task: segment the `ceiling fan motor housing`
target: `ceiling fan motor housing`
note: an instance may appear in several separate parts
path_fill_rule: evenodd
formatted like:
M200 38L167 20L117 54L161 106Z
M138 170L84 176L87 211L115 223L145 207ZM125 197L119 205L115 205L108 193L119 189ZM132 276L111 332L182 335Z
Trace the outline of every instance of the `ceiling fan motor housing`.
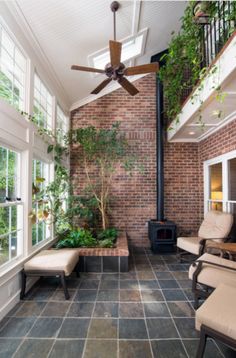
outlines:
M119 66L113 67L109 62L105 67L105 72L106 76L113 79L114 80L116 80L124 76L125 65L122 63L119 64Z

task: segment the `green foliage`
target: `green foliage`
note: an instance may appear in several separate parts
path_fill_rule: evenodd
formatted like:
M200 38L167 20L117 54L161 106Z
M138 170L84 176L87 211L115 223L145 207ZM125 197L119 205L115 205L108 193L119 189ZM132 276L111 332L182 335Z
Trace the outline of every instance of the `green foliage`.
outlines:
M168 53L163 56L163 60L165 60L165 64L160 70L159 75L164 85L164 91L167 103L166 113L169 120L172 120L176 118L176 125L178 122L178 115L181 111L183 96L183 94L190 91L196 85L197 81L202 79L207 74L207 68L202 68L203 55L200 44L201 44L203 27L195 22L193 16L193 7L196 2L194 1L190 1L181 20L182 20L182 24L180 32L177 34L173 33L173 34L169 47ZM232 2L230 9L230 11L224 8L224 17L227 22L226 28L220 36L218 45L220 49L235 29L236 11L236 6ZM207 13L210 19L218 16L218 3L215 1L205 1L200 4L203 11ZM200 85L200 89L194 97L198 97L203 88ZM222 12L223 1L219 6L220 8L219 12ZM186 70L190 74L186 75ZM216 83L215 88L218 87Z
M160 70L159 75L164 84L164 89L167 102L167 115L169 119L173 119L179 112L180 114L183 91L191 89L199 78L201 67L202 56L199 49L201 28L193 20L193 2L190 2L185 11L182 21L181 30L179 34L174 34L170 43L168 53L164 55L163 59L165 59L166 63ZM186 80L186 70L191 71L191 75Z
M103 248L113 248L114 246L114 240L112 239L105 239L103 240L99 240L98 243L98 247Z
M68 210L70 213L72 220L74 216L78 216L80 225L81 226L85 228L89 228L94 230L99 224L99 211L97 199L93 196L84 194L86 195L76 196L75 195L71 201L71 204Z
M110 129L97 129L92 126L77 129L70 132L69 141L71 143L79 144L79 157L83 165L87 180L87 194L95 201L101 217L103 229L106 229L108 224L108 218L110 194L113 176L119 165L127 171L131 172L135 167L136 163L134 159L129 156L129 146L124 135L119 130L119 122L113 124Z
M5 74L1 71L0 72L0 97L2 98L11 104L17 109L19 109L19 90Z
M76 230L74 230L68 233L65 237L60 239L56 245L56 249L57 247L58 249L67 247L68 248L88 247L96 247L97 243L96 239L94 238L89 230L79 228Z
M97 236L98 240L112 239L114 242L117 237L118 235L118 230L115 228L107 228L107 229L100 231Z

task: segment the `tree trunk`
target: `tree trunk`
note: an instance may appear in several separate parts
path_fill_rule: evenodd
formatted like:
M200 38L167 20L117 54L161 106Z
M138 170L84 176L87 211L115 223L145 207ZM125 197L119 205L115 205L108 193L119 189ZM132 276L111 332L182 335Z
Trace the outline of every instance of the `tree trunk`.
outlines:
M107 222L106 209L102 201L100 212L101 212L102 220L102 227L104 231L107 227Z

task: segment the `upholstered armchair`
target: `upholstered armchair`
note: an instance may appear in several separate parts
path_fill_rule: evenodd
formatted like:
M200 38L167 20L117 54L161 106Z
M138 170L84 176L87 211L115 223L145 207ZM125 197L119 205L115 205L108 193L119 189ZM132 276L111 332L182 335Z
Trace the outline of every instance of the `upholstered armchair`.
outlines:
M231 230L233 223L233 218L232 214L213 210L207 213L200 227L198 232L198 236L194 237L179 237L177 240L177 246L181 263L184 255L189 254L189 253L194 255L199 256L203 254L204 250L207 240L213 240L218 242L222 242L226 241Z

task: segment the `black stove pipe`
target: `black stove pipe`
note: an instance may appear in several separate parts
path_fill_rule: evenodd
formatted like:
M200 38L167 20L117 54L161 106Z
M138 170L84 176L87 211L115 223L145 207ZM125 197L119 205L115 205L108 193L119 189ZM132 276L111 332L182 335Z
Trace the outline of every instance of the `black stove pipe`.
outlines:
M157 74L156 81L156 180L157 184L156 203L156 215L157 221L165 221L164 214L164 117L163 119L164 113L164 106L163 89L163 85L158 75ZM167 53L167 49L158 54L151 57L151 62L158 62L160 68L165 64L165 60L163 59L163 55Z
M156 210L156 217L158 221L164 221L164 138L163 115L163 86L159 76L157 76L156 83L156 141L156 158L157 162L156 173L157 187Z

